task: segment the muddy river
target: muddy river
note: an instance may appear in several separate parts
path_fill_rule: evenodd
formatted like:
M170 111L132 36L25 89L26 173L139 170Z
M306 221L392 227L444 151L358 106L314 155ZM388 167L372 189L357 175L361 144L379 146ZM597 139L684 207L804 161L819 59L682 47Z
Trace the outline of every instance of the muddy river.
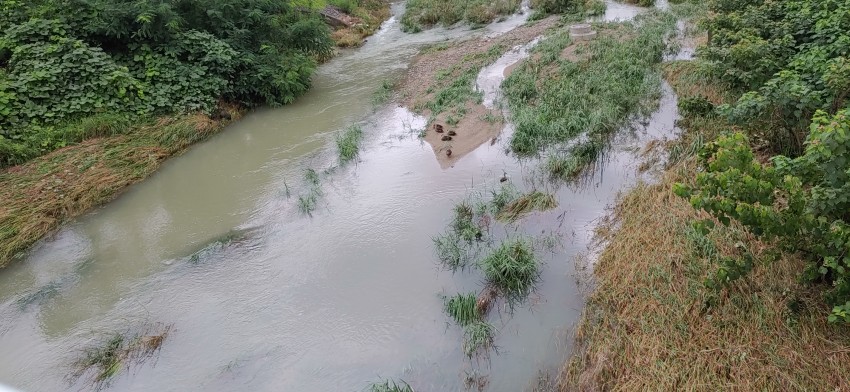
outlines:
M478 34L499 34L524 22L522 14L480 30L438 29L412 35L402 33L395 16L360 49L347 51L319 69L313 90L290 106L254 111L214 138L167 162L161 170L111 203L72 222L35 247L27 259L0 272L0 382L29 391L87 390L87 384L69 379L70 365L83 349L110 334L157 322L174 326L157 356L118 375L107 388L117 391L359 391L380 378L404 379L419 391L462 391L467 373L488 376L490 391L519 391L533 385L540 371L556 374L571 349L570 329L584 306L577 282L576 255L587 253L593 229L618 194L636 180L640 145L673 134L676 103L666 85L658 112L622 132L591 178L581 187L547 187L560 201L557 209L533 215L493 235L503 237L518 233L560 239L554 250L537 252L544 264L537 292L513 312L491 312L498 350L486 360L467 360L461 349L462 333L443 312L440 295L481 289L482 277L474 273L453 273L439 269L431 238L446 229L454 205L472 193L494 188L504 172L520 190L538 182L537 161L518 159L504 152L511 133L509 124L496 144L487 143L446 170L441 169L431 148L415 137L426 121L395 104L373 105L370 98L384 79L398 79L422 45ZM358 162L335 169L334 135L354 123L361 124L366 136ZM321 195L312 217L299 212L296 199L307 189L303 173L311 167L321 174ZM522 56L515 56L483 70L478 82L493 100L504 68ZM607 18L628 18L639 12L635 8L612 3ZM400 16L402 3L393 12Z

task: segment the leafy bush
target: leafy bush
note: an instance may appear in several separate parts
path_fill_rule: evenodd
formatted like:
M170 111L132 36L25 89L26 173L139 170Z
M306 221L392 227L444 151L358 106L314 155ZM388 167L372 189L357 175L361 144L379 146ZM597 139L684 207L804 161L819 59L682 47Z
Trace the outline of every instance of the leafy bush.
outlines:
M19 163L34 156L79 140L80 134L68 134L65 124L105 113L129 120L143 116L213 110L220 100L247 105L278 105L288 103L307 90L318 60L328 57L334 50L328 28L315 13L298 11L288 2L257 0L77 0L36 0L29 2L0 0L0 94L0 165Z
M729 118L737 124L746 126L763 136L775 151L798 154L803 150L803 142L812 115L819 109L832 113L845 106L850 86L850 63L847 59L850 54L850 3L842 0L802 1L791 0L771 1L757 0L751 1L715 0L711 3L712 13L706 24L711 32L709 45L704 51L705 57L715 62L718 75L741 91L746 91L735 105L723 109Z
M824 298L835 307L829 320L850 322L850 223L850 163L847 156L850 151L850 109L846 109L833 116L819 110L813 118L803 154L795 158L777 156L772 159L772 166L759 163L749 146L747 138L741 133L721 137L716 141L707 145L700 154L700 162L706 170L699 174L693 188L678 183L674 190L680 196L689 198L694 207L706 210L725 225L737 220L756 235L778 242L783 248L800 252L808 257L810 264L802 274L808 281L822 281L830 284Z

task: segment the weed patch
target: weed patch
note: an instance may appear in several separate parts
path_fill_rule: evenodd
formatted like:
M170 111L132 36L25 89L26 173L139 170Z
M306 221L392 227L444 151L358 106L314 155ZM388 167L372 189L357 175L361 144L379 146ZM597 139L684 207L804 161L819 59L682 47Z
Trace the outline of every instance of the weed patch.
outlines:
M410 385L403 381L397 382L393 380L385 380L380 382L371 384L368 389L369 392L416 392Z
M551 194L538 191L534 191L521 196L502 207L496 217L499 221L511 223L517 221L527 214L533 211L544 211L556 208L558 204L553 195Z
M463 350L466 355L470 358L481 355L485 355L493 347L494 343L495 327L491 324L484 321L476 321L464 327L464 335Z
M457 294L454 296L444 299L444 308L447 314L451 316L459 326L463 327L468 325L481 319L481 316L478 312L476 304L478 299L474 293L469 293L467 294Z
M344 164L349 162L358 156L363 136L362 128L358 125L352 125L336 139L340 164Z
M171 331L172 325L157 324L146 328L145 332L136 335L114 334L101 342L84 350L80 358L73 363L74 372L72 375L74 379L89 376L88 381L98 390L108 385L109 381L123 369L135 364L137 365L156 354Z
M511 304L522 302L532 290L539 277L540 268L530 241L525 239L511 239L504 242L488 256L481 260L478 264L488 282L494 286Z

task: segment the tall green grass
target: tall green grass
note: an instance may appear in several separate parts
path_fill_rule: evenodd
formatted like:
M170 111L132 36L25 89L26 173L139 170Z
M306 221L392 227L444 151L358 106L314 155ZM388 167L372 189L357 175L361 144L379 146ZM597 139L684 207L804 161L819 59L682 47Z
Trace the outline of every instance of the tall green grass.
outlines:
M363 129L358 125L352 125L337 137L336 141L340 163L341 165L349 162L358 156L363 136Z
M444 299L444 309L455 321L460 326L466 326L481 319L481 316L478 311L476 305L477 301L477 297L475 293L470 293L466 294L458 294Z
M488 256L479 261L478 265L488 282L493 285L503 294L510 304L522 302L532 290L539 277L540 267L535 255L531 241L522 238L506 240Z
M675 19L667 13L650 12L631 23L619 25L598 25L599 37L575 51L578 60L565 58L560 54L570 43L566 31L542 41L535 54L504 81L502 86L516 129L509 147L518 155L535 155L547 147L568 141L584 133L591 139L598 139L619 129L631 115L648 112L660 96L661 79L658 68L666 48L665 38L675 30Z
M435 25L450 26L462 21L477 25L490 23L502 16L515 13L519 9L520 0L466 0L462 1L450 0L407 0L406 9L401 21L403 31L414 33Z

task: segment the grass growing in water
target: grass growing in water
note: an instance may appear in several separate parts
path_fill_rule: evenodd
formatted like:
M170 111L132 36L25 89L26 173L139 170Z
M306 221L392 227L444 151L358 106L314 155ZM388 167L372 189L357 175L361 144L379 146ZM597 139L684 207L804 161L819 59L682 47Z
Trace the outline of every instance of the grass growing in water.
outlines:
M303 214L310 215L315 209L317 205L319 196L322 194L319 174L312 168L308 168L305 172L304 179L308 186L307 193L299 196L297 204L299 209Z
M583 133L594 139L615 131L632 115L649 109L649 103L659 96L661 80L657 69L666 48L665 38L675 30L675 20L668 14L651 12L632 23L597 26L599 37L593 41L576 46L572 51L567 48L570 42L565 32L546 39L535 50L535 54L504 81L502 85L516 129L509 146L516 154L532 155L553 144L566 142Z
M466 326L481 319L481 316L477 309L477 297L475 293L470 293L466 294L457 294L444 300L444 309L455 321L460 326Z
M77 379L87 374L91 374L90 382L97 390L107 385L108 381L120 372L122 368L131 366L133 364L139 364L157 353L170 332L172 326L157 324L148 328L146 332L132 336L115 333L102 342L83 351L81 358L73 363L74 372L72 376Z
M587 168L594 164L597 160L605 146L605 142L594 140L590 140L577 143L565 151L559 151L548 156L543 167L550 177L550 178L568 182L575 180L588 172Z
M504 242L488 256L479 262L479 266L489 283L494 285L505 297L510 304L522 302L532 290L539 276L539 264L535 257L531 242L524 239L512 239Z
M482 355L487 352L493 347L495 330L493 325L484 321L476 321L464 327L464 336L463 349L465 354L470 358L477 355Z
M476 256L479 249L478 243L485 239L484 234L486 227L482 227L481 221L482 217L477 217L475 212L468 202L464 201L454 207L453 218L448 231L433 238L437 256L442 264L453 271L466 268ZM479 218L477 223L475 218Z
M416 392L410 385L403 381L398 382L391 380L385 380L380 382L371 384L367 391L371 392Z
M377 106L386 103L391 98L393 90L395 86L393 82L387 79L384 79L378 89L373 93L372 100L373 105Z
M497 0L493 1L481 0L468 0L464 1L446 0L409 0L406 5L406 9L401 21L403 31L414 33L438 24L445 26L450 26L461 21L466 21L473 24L487 24L504 15L510 15L518 10L520 0Z
M358 125L351 125L344 133L337 137L336 142L338 149L339 159L341 164L347 163L357 157L363 137L363 133L362 128Z
M559 205L552 194L536 191L533 192L520 196L500 209L496 216L499 221L506 222L515 222L527 214L533 211L543 211L555 208Z

